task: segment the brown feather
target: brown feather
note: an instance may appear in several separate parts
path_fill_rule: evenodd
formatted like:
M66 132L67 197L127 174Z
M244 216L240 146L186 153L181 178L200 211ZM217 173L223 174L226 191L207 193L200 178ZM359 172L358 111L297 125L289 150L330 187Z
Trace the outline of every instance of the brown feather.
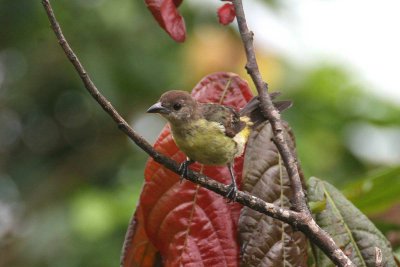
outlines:
M233 109L229 107L216 104L207 103L205 104L201 104L200 109L201 113L206 120L220 123L224 127L225 131L225 135L229 137L233 137L245 127L246 125L244 122L240 121L240 116L238 112Z
M249 101L245 107L241 109L239 113L241 117L242 116L245 116L250 117L251 122L253 122L254 126L256 126L265 121L267 120L261 112L259 105L260 105L259 96L255 96ZM273 102L274 106L278 109L279 113L291 107L292 105L292 101L286 100L282 101L279 101ZM274 92L270 94L270 98L273 100L274 99L280 95L280 92Z

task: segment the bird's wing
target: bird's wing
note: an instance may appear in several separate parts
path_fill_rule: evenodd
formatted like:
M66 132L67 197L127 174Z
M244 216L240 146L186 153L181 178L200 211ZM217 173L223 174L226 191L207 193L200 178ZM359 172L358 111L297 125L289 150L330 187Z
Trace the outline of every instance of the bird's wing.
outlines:
M253 122L255 126L261 123L266 120L263 114L262 114L259 106L260 104L259 96L255 96L247 103L245 107L241 109L239 113L241 117L242 116L245 116L250 117L251 122ZM292 106L292 101L286 100L282 100L284 101L274 101L273 103L275 107L280 112L284 111ZM270 94L270 98L273 100L280 95L280 92L274 92Z
M243 129L246 125L246 123L240 120L240 114L233 109L232 108L216 104L209 103L205 103L200 106L203 118L209 121L220 123L225 129L225 135L232 138Z

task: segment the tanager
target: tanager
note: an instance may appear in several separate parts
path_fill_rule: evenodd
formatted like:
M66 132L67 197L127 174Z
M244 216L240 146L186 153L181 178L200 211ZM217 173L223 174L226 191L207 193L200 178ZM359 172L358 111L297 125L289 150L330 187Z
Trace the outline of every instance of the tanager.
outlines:
M235 178L233 172L233 159L242 155L244 149L252 128L255 127L266 120L259 107L259 100L257 96L251 99L240 111L236 111L234 108L214 103L201 103L192 98L189 93L184 91L173 90L165 93L160 97L159 101L150 107L147 111L149 113L158 113L168 121L171 127L172 135L176 145L187 155L187 160L182 163L179 170L182 177L186 177L188 166L193 163L198 162L207 165L227 165L232 179L228 193L226 197L234 200L237 193L237 187ZM292 101L278 101L273 103L280 112L292 106ZM277 97L280 93L276 92L269 95L273 99Z

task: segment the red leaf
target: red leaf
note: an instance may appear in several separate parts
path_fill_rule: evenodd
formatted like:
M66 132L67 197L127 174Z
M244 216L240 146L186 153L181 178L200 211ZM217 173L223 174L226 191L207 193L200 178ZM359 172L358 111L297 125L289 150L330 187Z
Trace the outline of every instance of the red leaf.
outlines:
M179 182L179 176L163 167L150 158L145 169L145 184L140 199L140 206L143 210L144 220L144 226L148 237L161 254L164 266L180 266L184 265L199 266L239 266L239 246L237 238L237 225L241 206L237 204L228 204L224 198L206 189L200 187L188 181ZM251 99L252 95L246 82L240 79L236 74L228 73L215 73L202 79L192 92L193 97L202 102L214 102L239 108L243 106ZM166 126L154 146L156 150L180 162L185 161L185 156L176 146L170 134L170 128ZM202 172L218 181L227 184L231 183L227 167L217 167L205 166L195 163L192 169ZM235 173L240 186L243 161L243 157L235 159Z
M242 108L253 96L246 81L241 79L237 74L224 72L220 72L209 75L205 77L193 88L192 93L193 97L200 102L210 102L219 103L224 105L233 107L237 109Z
M171 38L178 42L184 42L186 35L186 30L185 23L183 18L178 11L177 8L182 2L182 0L145 0L146 5L153 15L153 16L157 21L162 28L171 36Z
M179 7L180 5L183 1L184 0L175 0L173 1L176 7Z
M121 258L121 266L124 267L150 267L155 266L155 262L157 261L156 257L157 249L152 245L147 236L144 227L143 212L139 205L132 218L127 231L123 247L123 250Z
M235 18L236 14L235 12L234 5L231 3L226 3L218 9L217 13L219 18L219 23L226 25L230 24Z

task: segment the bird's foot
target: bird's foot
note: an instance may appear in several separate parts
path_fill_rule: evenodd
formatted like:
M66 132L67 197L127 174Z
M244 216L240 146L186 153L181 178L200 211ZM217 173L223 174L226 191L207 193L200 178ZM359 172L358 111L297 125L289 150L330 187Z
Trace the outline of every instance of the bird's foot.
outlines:
M229 185L229 189L227 195L226 193L226 198L228 198L228 203L236 201L236 200L238 189L235 183L233 183Z
M188 172L188 167L195 162L189 159L185 160L187 161L182 162L178 170L178 171L180 175L180 182L181 184L183 180L186 176L187 178Z

